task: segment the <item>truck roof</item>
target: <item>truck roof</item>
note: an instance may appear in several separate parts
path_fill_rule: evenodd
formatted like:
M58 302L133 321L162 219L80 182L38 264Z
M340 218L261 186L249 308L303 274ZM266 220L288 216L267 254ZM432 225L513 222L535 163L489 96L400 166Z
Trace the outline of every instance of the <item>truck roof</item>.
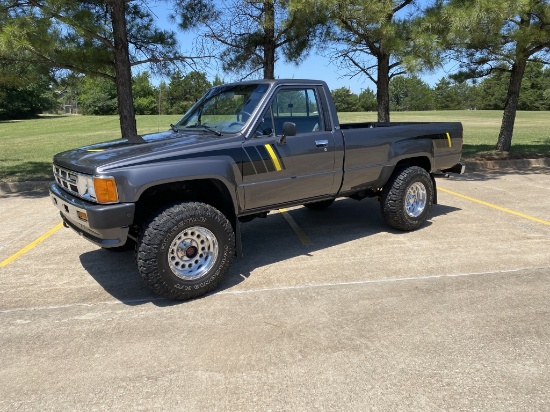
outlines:
M228 83L223 85L249 84L268 84L273 85L286 84L309 85L323 85L327 84L321 80L303 79L259 79L255 80L250 80L238 82Z

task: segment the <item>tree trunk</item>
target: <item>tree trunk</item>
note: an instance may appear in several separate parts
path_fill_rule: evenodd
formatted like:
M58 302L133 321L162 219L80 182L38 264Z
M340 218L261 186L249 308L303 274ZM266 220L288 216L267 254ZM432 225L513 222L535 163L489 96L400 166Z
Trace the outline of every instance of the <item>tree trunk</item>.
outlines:
M137 138L137 129L133 101L131 68L129 54L129 46L127 36L126 13L126 0L110 0L110 10L114 41L114 53L117 96L117 101L120 121L121 133L123 139L134 140Z
M264 2L264 46L264 62L263 73L264 79L274 79L275 55L276 46L275 43L275 6L273 0Z
M390 56L384 53L377 57L378 62L377 69L377 95L378 117L378 122L390 122L390 115L389 80L390 82L389 73Z
M495 150L509 152L510 150L519 98L520 90L522 81L526 67L526 59L520 59L514 63L512 67L503 116L499 135Z

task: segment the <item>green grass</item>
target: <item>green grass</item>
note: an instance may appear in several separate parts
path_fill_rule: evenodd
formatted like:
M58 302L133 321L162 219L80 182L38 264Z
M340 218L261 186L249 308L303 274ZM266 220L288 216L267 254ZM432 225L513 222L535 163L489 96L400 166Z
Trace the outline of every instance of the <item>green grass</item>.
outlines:
M74 148L94 143L120 138L120 128L118 116L42 116L38 119L15 121L0 122L0 181L15 181L51 179L51 165L54 154ZM138 133L145 134L169 129L169 124L177 122L181 116L137 116Z
M51 179L51 162L54 154L69 149L107 140L118 139L120 135L118 116L72 116L43 116L38 119L19 121L0 122L0 181L15 181ZM493 151L500 127L502 111L433 111L431 112L408 112L392 113L391 121L462 121L464 129L464 158L484 158L498 157ZM550 157L550 112L518 112L510 157ZM138 133L143 134L167 130L170 123L176 123L180 116L137 116ZM376 121L376 113L340 113L340 122Z

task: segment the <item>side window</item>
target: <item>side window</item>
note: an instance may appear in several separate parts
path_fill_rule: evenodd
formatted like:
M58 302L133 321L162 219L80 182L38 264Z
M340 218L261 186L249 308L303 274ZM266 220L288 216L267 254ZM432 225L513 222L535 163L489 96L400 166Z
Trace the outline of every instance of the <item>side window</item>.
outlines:
M282 125L286 122L292 122L296 124L297 133L306 133L323 130L319 107L315 91L315 89L284 89L278 92L274 98L271 108L271 115L276 136L282 134Z

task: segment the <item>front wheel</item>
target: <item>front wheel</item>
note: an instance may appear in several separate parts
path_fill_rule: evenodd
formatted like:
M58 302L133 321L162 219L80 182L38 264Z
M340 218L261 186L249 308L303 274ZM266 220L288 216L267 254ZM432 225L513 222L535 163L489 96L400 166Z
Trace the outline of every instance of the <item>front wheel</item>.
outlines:
M432 180L428 172L423 168L416 166L411 166L395 173L382 190L381 201L381 208L383 217L387 224L399 230L410 231L418 229L427 219L433 203L434 192L434 188Z
M139 271L143 279L154 292L169 299L186 300L203 295L217 287L231 266L235 249L235 238L231 224L221 212L209 205L196 202L186 202L171 207L165 210L155 218L144 228L137 251L137 262Z

